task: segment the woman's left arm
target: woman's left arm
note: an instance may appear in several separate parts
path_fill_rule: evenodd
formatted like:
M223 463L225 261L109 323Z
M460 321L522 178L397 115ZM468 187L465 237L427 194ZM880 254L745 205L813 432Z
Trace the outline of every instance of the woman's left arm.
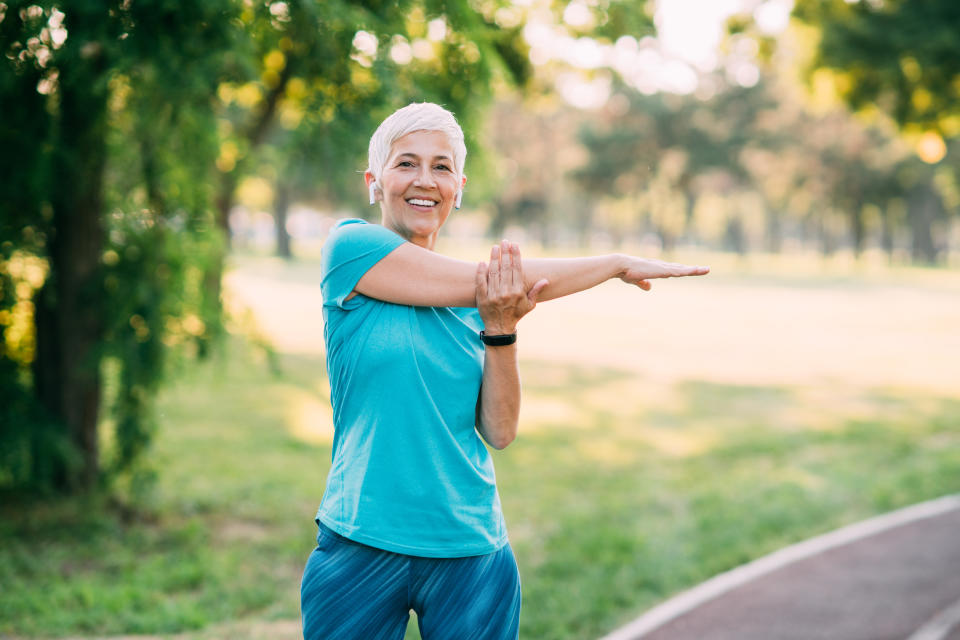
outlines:
M525 284L521 259L518 245L504 241L492 248L489 266L481 262L478 266L476 275L477 305L484 324L484 332L489 335L513 334L520 319L535 307L538 295L549 282L545 279L538 280L528 289ZM476 422L477 429L486 442L496 449L503 449L515 439L518 428L521 388L516 343L502 346L485 345L484 364L480 395L477 401Z

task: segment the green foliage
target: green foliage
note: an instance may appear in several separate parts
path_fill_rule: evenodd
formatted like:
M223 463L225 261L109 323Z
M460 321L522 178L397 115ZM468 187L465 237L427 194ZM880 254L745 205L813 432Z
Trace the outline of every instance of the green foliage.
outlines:
M154 430L153 398L166 374L166 358L171 347L176 353L189 356L195 349L196 340L209 333L209 326L220 322L218 317L203 317L204 305L202 273L218 239L208 233L185 233L175 227L185 225L183 220L158 218L146 210L138 215L118 212L111 216L110 242L104 256L105 270L106 305L113 310L112 324L107 327L103 353L110 382L108 395L114 428L114 449L108 469L118 473L132 469L149 446Z
M73 447L54 419L49 416L38 403L22 380L24 375L9 358L1 358L0 363L0 490L15 487L42 492L51 487L59 470L63 468L77 469L81 463Z
M0 86L4 104L16 105L5 119L0 137L8 143L0 157L5 172L23 180L3 183L3 205L0 268L31 257L45 264L43 280L4 298L0 313L26 305L52 309L52 319L67 312L63 302L75 295L71 272L82 270L81 292L86 317L71 337L29 330L48 359L29 357L12 368L10 346L3 351L4 388L21 397L15 419L3 421L4 440L21 444L4 448L0 485L47 485L75 475L78 458L86 476L95 475L96 452L87 450L90 438L76 439L79 425L64 429L65 418L38 381L46 379L54 395L76 383L77 370L54 370L61 352L86 348L69 342L77 337L96 346L83 356L83 368L99 369L98 361L108 363L113 432L108 437L115 447L105 471L131 470L150 440L151 398L163 376L166 345L182 342L184 319L193 337L219 325L197 281L191 290L185 285L218 240L211 236L209 179L216 151L216 138L211 136L209 96L224 63L224 49L232 45L229 21L233 2L208 2L198 6L165 2L109 3L74 1L51 6L16 1L7 6L0 27L5 58L0 66ZM60 237L85 236L95 252L93 261L71 251ZM91 425L95 431L99 415L94 404Z
M39 65L31 64L21 42L39 32L39 18L31 18L21 25L13 14L18 5L13 5L5 10L7 15L0 22L0 53L5 57L0 66L0 95L4 96L3 105L3 117L0 121L0 148L5 179L0 180L0 242L4 243L2 257L9 258L15 240L18 245L28 240L24 235L25 228L36 223L43 210L43 201L36 196L41 192L49 174L47 163L49 149L44 143L50 137L50 121L35 116L44 111L46 98L35 90L45 71Z
M945 245L936 239L936 227L944 224L957 206L947 204L952 188L946 182L957 183L960 169L955 148L960 131L960 49L955 36L960 26L960 5L950 0L929 0L914 2L904 0L845 2L838 0L806 0L795 7L795 16L819 30L819 43L810 68L813 85L824 79L831 81L834 90L851 108L869 113L879 110L892 118L921 161L941 168L940 177L916 160L898 165L894 182L899 191L895 196L908 202L907 215L902 217L912 232L911 253L916 260L932 264L938 262ZM881 178L877 179L880 194L889 193ZM885 206L884 215L889 216L890 206Z
M222 141L238 149L237 156L226 161L220 169L239 178L252 172L291 188L295 198L321 200L325 207L362 208L364 188L358 173L365 169L368 138L379 122L395 109L415 101L434 101L452 110L464 126L470 149L475 148L480 115L497 83L525 84L532 73L520 28L499 29L491 17L502 3L489 3L480 12L467 2L428 2L406 0L402 2L288 2L276 16L271 4L253 4L240 17L249 34L250 61L220 91L219 116L229 123Z
M65 468L76 470L83 464L57 422L42 406L31 391L29 369L34 349L33 336L29 329L32 321L32 304L24 292L33 290L21 272L16 279L10 272L12 264L24 267L23 253L0 260L0 488L19 487L42 492L52 486L59 470Z
M796 4L795 16L821 30L821 38L814 66L834 69L844 74L841 90L844 98L856 109L877 106L889 113L900 125L936 130L951 136L960 134L960 88L956 80L960 72L960 46L956 40L960 27L960 5L952 0L863 0L856 2L841 0L804 0Z

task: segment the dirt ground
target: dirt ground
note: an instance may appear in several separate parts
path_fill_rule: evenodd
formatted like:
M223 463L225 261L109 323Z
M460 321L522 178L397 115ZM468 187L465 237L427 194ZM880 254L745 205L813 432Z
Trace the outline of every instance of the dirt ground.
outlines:
M573 296L542 303L520 323L521 359L587 363L632 371L655 383L695 380L728 384L799 385L838 385L842 387L920 389L931 392L956 393L960 386L960 273L935 272L914 282L907 273L889 280L875 276L861 281L853 278L730 275L716 269L707 277L656 281L648 294L615 280ZM226 284L235 308L245 308L279 351L323 354L322 319L318 266L309 264L279 266L274 262L248 262L230 271Z

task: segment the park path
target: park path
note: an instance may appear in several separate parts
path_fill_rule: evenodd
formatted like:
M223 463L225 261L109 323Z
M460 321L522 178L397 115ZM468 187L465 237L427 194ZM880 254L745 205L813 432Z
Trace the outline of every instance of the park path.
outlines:
M632 623L606 636L601 640L960 640L960 494L903 509L794 545L708 581L652 609Z

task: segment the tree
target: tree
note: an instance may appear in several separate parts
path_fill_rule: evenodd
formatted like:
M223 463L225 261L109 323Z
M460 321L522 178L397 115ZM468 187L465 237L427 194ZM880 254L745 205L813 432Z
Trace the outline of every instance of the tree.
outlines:
M0 64L0 85L4 105L22 103L27 108L5 111L2 139L8 141L0 160L20 181L6 184L16 197L4 198L2 237L5 265L36 256L47 270L41 285L32 292L34 353L16 362L16 372L3 381L16 386L29 409L3 426L4 443L20 456L9 463L4 484L48 484L60 489L91 488L100 477L102 463L97 434L103 395L102 363L111 356L119 358L119 387L113 407L118 425L118 460L130 463L142 445L146 400L160 373L159 342L165 334L166 313L130 313L130 303L140 299L148 307L164 309L164 269L162 219L187 198L169 198L161 195L173 184L158 165L171 140L184 141L175 134L163 142L162 132L171 133L180 122L180 112L207 91L205 62L227 43L225 26L230 17L231 3L112 2L76 1L57 4L9 3L0 23L4 59ZM125 118L134 137L118 146L136 145L142 161L123 167L111 161L111 137ZM128 99L130 86L166 99L151 109ZM34 437L39 422L52 424L58 445ZM155 209L149 214L131 213L137 191L147 194L138 205ZM108 231L124 241L117 252L108 240ZM122 353L131 340L140 346L136 353ZM111 294L141 292L133 300ZM24 304L25 295L18 293L12 305ZM137 216L144 221L137 230L130 222ZM13 361L8 344L2 359ZM154 120L167 107L167 119ZM109 206L127 206L109 214Z
M840 75L837 85L843 98L855 109L878 106L892 116L901 127L920 130L932 130L952 137L960 132L960 89L955 81L960 73L960 49L956 36L960 29L960 4L950 0L862 0L854 2L843 0L803 0L795 7L794 16L820 29L820 41L813 63L815 68L833 69Z
M771 106L771 98L759 86L751 88L732 88L705 102L693 97L658 94L652 96L630 95L628 107L623 113L612 115L602 128L592 126L582 129L581 140L590 153L587 163L572 174L585 191L596 196L633 199L642 209L635 212L633 221L635 230L643 215L653 231L659 235L665 247L669 249L684 230L693 213L697 193L696 180L710 172L723 172L732 184L746 183L747 171L740 159L746 146L775 145L776 134L764 131L757 123L761 112ZM738 247L742 244L737 239L733 244Z
M106 467L130 470L150 441L150 403L161 377L169 344L209 346L219 322L219 297L229 213L239 179L251 171L256 151L270 144L292 189L318 178L318 166L337 178L352 170L346 162L366 142L370 126L404 100L433 99L459 109L462 118L474 117L497 76L522 78L527 69L518 30L499 30L492 21L493 3L478 14L469 3L210 0L198 4L181 0L70 0L58 2L0 2L0 98L5 112L0 131L0 169L15 180L2 180L0 227L0 380L6 402L0 414L0 486L46 483L60 489L89 488L102 478ZM433 59L366 54L356 41L364 30L384 50L416 50L431 24L440 19L444 32ZM107 402L116 430L116 449L106 464L99 448L98 427L104 415L104 369L112 376ZM22 275L25 260L41 275L33 280Z
M960 49L956 38L960 25L960 5L950 0L863 0L856 2L841 0L804 0L797 4L793 15L819 30L820 38L812 64L811 76L814 80L826 73L840 96L852 109L869 112L879 109L894 120L921 160L931 165L946 164L954 182L960 180L960 165L955 158L947 158L950 141L960 135L960 85L955 81L960 75ZM936 262L940 247L933 241L932 226L947 217L942 195L934 182L934 172L918 167L900 173L909 184L908 216L913 238L912 251L914 259L930 263Z

